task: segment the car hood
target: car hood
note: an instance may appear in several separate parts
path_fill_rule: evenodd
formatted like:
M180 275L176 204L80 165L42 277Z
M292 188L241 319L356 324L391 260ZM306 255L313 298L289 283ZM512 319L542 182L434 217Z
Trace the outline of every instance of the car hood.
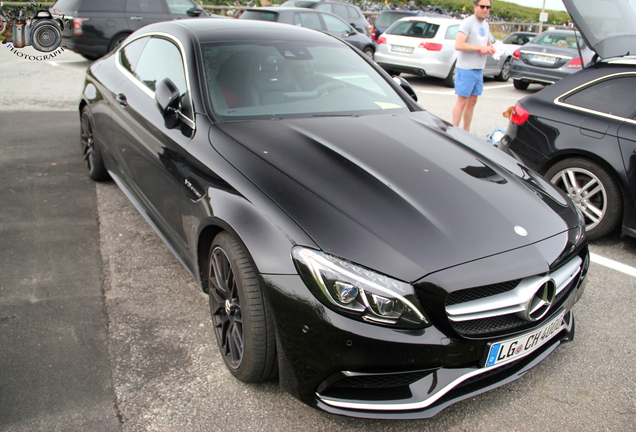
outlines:
M565 6L589 47L602 58L609 58L630 55L636 55L636 19L635 2L623 0L562 0Z
M564 232L579 223L575 211L560 191L493 146L426 112L408 114L241 122L216 124L209 137L217 150L289 215L322 250L406 281L412 281L434 271L532 244ZM219 130L232 139L218 139Z

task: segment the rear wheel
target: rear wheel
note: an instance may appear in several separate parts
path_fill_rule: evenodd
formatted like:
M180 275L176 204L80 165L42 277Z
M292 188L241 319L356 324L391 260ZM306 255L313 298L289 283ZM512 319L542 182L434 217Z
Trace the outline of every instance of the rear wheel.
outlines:
M525 82L520 80L513 80L513 84L515 88L516 89L521 90L525 90L528 88L529 84L529 82Z
M123 33L125 34L120 34L114 37L111 41L108 48L108 52L111 52L119 47L121 44L129 35L128 33Z
M502 67L500 74L494 77L494 79L498 81L505 82L509 80L510 76L510 58L506 59Z
M545 177L565 192L570 197L585 216L587 234L589 239L594 239L605 235L614 230L620 222L622 213L622 200L619 188L611 175L601 166L595 162L582 158L571 158L559 162L547 171Z
M239 243L226 232L222 232L215 237L210 248L208 264L208 290L212 319L220 352L227 367L236 378L245 382L262 382L273 378L277 375L276 342L273 318L265 299L251 261Z
M454 63L451 68L447 77L443 80L443 84L448 87L454 88L455 87L456 75L456 67L455 63Z
M374 59L374 55L375 51L372 47L366 47L363 51L369 58Z
M81 143L84 156L84 161L90 178L96 181L103 181L109 179L109 175L105 167L100 149L94 137L94 122L89 108L86 105L81 112Z

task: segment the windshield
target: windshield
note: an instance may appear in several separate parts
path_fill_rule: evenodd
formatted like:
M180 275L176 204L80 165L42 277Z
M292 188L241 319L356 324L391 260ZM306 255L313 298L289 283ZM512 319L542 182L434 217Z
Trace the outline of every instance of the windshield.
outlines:
M577 42L578 40L579 47L583 49L587 46L580 35L575 35L573 32L569 34L563 33L554 33L544 32L532 40L533 43L543 45L545 46L560 47L577 48Z
M263 42L246 41L229 44L225 43L208 43L202 45L208 94L213 110L223 121L263 119L297 118L319 116L355 116L372 114L408 112L409 108L401 97L379 73L357 53L346 45L338 43L316 44L310 45L287 41Z

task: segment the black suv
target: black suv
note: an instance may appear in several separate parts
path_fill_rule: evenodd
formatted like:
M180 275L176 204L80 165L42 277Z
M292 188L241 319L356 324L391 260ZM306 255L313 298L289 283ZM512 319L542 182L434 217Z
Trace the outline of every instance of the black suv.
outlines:
M209 16L200 6L191 0L57 0L50 10L53 16L64 20L65 24L62 36L62 46L80 54L88 59L94 60L113 50L132 32L150 23L190 17Z
M335 0L287 0L280 6L289 7L299 7L315 9L320 11L332 13L339 16L354 27L358 31L371 37L372 27L367 20L359 7L353 4L347 2Z

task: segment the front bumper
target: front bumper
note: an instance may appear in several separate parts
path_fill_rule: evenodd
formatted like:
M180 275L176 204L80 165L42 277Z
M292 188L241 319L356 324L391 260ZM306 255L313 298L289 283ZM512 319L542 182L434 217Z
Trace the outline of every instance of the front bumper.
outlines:
M584 292L586 274L588 269L587 248L583 247L578 253L582 263L580 273L570 282L553 308L540 323L526 323L522 328L501 330L489 328L485 334L461 334L456 332L446 318L432 313L433 326L417 330L401 330L364 323L347 318L323 306L309 291L299 277L292 275L267 275L263 276L277 324L278 335L280 382L281 387L305 403L331 413L364 418L428 418L451 404L515 380L540 362L562 343L572 340L574 333L574 320L571 309ZM557 331L535 350L511 362L489 367L483 366L491 342L532 332L562 312L566 312ZM434 298L429 304L435 311L434 302ZM442 309L445 297L441 295Z

